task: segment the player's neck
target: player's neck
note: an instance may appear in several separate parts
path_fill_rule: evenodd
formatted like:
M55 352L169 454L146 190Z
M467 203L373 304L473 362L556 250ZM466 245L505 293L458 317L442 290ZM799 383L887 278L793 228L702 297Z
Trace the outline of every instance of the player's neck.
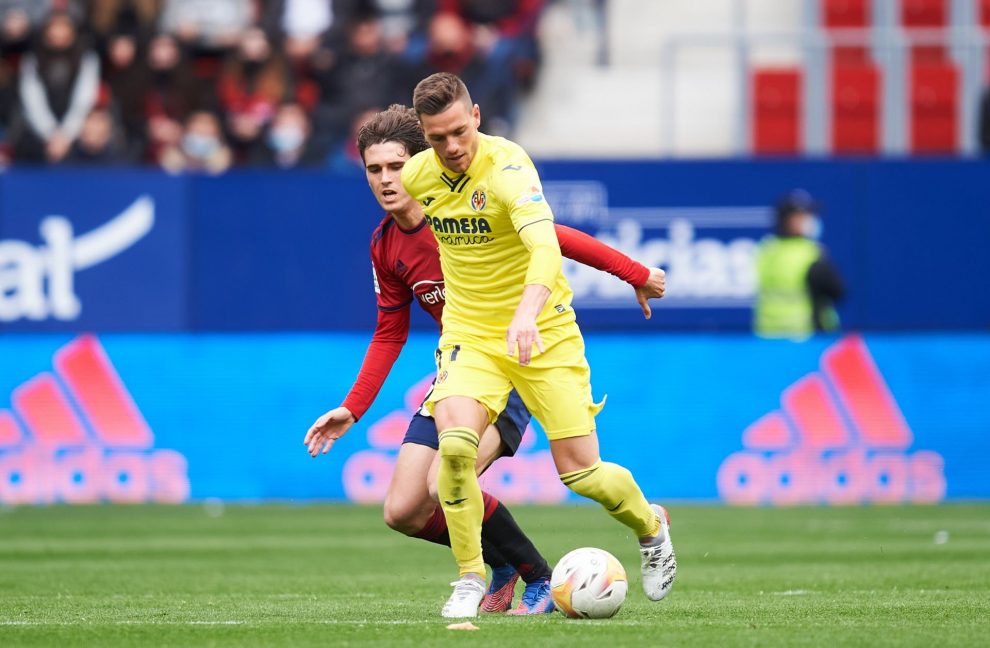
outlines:
M424 217L422 209L418 202L413 201L408 209L401 212L391 212L393 218L401 229L406 230L412 230L422 223Z

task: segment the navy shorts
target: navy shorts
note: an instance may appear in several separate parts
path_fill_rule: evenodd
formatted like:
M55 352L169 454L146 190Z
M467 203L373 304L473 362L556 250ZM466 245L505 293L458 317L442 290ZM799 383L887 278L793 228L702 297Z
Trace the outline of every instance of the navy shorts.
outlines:
M513 390L509 395L506 406L494 424L499 432L503 443L506 447L501 456L511 456L515 454L521 442L522 437L531 417L517 392ZM438 433L435 421L432 417L422 414L420 409L413 417L408 427L402 443L414 443L438 449Z

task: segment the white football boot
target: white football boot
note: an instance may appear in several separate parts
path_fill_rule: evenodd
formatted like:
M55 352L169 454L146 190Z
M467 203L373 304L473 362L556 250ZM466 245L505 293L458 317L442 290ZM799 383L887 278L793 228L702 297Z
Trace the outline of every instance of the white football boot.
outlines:
M486 585L484 579L475 574L467 574L458 580L451 583L454 589L442 610L441 617L446 618L461 618L478 616L478 608L486 592Z
M654 504L651 506L659 518L661 527L657 539L652 544L640 547L642 581L644 592L649 599L659 601L669 594L676 576L677 566L676 559L670 535L670 527L669 516L662 506Z

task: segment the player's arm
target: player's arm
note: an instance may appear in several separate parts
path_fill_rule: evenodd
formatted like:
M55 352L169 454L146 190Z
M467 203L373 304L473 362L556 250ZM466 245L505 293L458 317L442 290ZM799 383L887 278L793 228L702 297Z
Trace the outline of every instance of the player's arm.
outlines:
M511 357L518 348L518 360L521 365L529 364L534 344L540 352L544 351L536 321L537 317L544 307L557 277L561 271L562 261L560 249L553 226L552 219L548 218L534 221L525 225L519 230L519 234L530 255L523 294L507 333L508 352Z
M398 311L379 311L378 321L375 332L367 350L360 370L350 391L341 405L320 416L310 428L304 440L311 455L326 454L334 443L363 415L375 400L401 351L408 336L410 308L408 304Z
M342 404L319 417L309 429L304 439L310 455L326 454L335 442L366 412L377 396L401 351L408 337L411 299L408 288L401 281L386 273L380 273L375 269L376 292L378 296L378 317L375 330L355 382Z
M647 320L652 316L648 300L652 298L662 298L665 292L665 272L659 268L648 268L615 249L585 233L563 225L554 224L562 255L583 264L611 274L633 286L638 301Z

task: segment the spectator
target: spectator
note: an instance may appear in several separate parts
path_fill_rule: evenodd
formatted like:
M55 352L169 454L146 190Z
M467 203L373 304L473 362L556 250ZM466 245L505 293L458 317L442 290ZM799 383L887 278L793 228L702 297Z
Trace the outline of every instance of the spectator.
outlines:
M384 108L378 107L372 107L357 112L352 118L349 130L348 136L341 140L331 152L327 160L327 168L338 174L364 177L364 162L357 145L358 134L363 125Z
M323 164L324 153L312 138L312 127L306 110L298 103L288 102L280 105L274 116L264 138L255 146L251 156L252 166L275 167L285 169L319 166Z
M802 190L795 190L780 200L776 210L776 231L761 242L756 256L757 295L754 316L754 331L762 337L803 339L815 332L838 330L839 323L833 305L843 296L843 285L840 275L817 240L820 233L819 209L809 194Z
M472 99L481 107L482 127L484 132L497 135L505 135L509 132L516 94L511 70L503 65L488 60L478 49L472 39L469 26L462 18L452 13L439 13L430 20L428 45L425 60L418 64L405 65L406 74L401 84L406 90L406 95L410 96L413 88L419 80L437 72L447 72L459 75L472 90Z
M91 49L80 35L76 21L67 11L54 11L44 22L37 47L22 56L19 74L19 114L12 129L11 137L15 159L33 162L59 162L65 157L82 128L85 118L96 104L100 93L100 67L98 55Z
M237 45L242 34L253 24L255 13L252 0L165 0L161 18L160 27L162 31L173 35L188 45L205 50L226 50Z
M21 53L29 47L32 33L41 26L52 8L52 0L0 0L0 46L5 54L12 51Z
M290 96L290 85L286 68L280 56L274 53L265 33L260 28L251 28L244 33L236 50L231 53L220 77L218 93L221 108L225 115L225 127L239 160L244 159L249 151L259 140L279 105Z
M117 0L104 0L93 5L93 10L101 9L108 14L115 8L114 20L102 37L103 51L102 67L104 80L108 85L113 102L119 111L126 139L135 153L143 150L146 126L144 111L149 79L143 55L149 26L143 23L135 7ZM97 14L101 21L109 21L108 15ZM133 0L136 5L141 0Z
M88 0L88 22L96 40L97 46L104 51L109 50L109 41L123 34L133 37L135 41L135 50L146 43L154 34L162 10L163 0Z
M488 59L492 66L511 69L517 81L525 88L531 87L539 61L539 48L536 36L536 27L545 0L439 0L439 12L458 14L470 27L475 47ZM477 91L472 85L472 95Z
M160 162L160 156L166 148L178 146L183 130L182 124L194 108L212 103L199 88L185 64L185 56L177 41L170 35L159 35L149 43L147 57L149 76L143 102L144 106L146 153L148 159Z
M106 166L123 164L131 161L123 135L117 124L113 114L106 108L94 108L86 118L79 136L74 143L66 159L67 163L75 165L102 165Z
M384 50L379 20L371 13L356 16L348 35L347 47L329 69L322 73L318 79L321 87L320 123L330 135L330 140L335 144L348 133L352 121L356 115L371 106L384 106L397 101L409 101L410 93L401 92L396 86L398 76L397 63L394 57Z
M291 64L297 66L306 62L315 54L325 36L329 33L336 16L333 0L272 0L265 4L265 12L262 18L262 23L272 43L276 44Z
M161 164L166 170L173 173L189 171L216 174L222 173L230 167L233 160L232 152L224 140L219 118L213 113L205 110L199 110L190 114L185 123L182 136L178 144L169 147L162 153Z
M380 18L382 34L387 51L408 61L420 62L426 54L427 31L430 20L436 10L436 0L365 0L366 6Z

